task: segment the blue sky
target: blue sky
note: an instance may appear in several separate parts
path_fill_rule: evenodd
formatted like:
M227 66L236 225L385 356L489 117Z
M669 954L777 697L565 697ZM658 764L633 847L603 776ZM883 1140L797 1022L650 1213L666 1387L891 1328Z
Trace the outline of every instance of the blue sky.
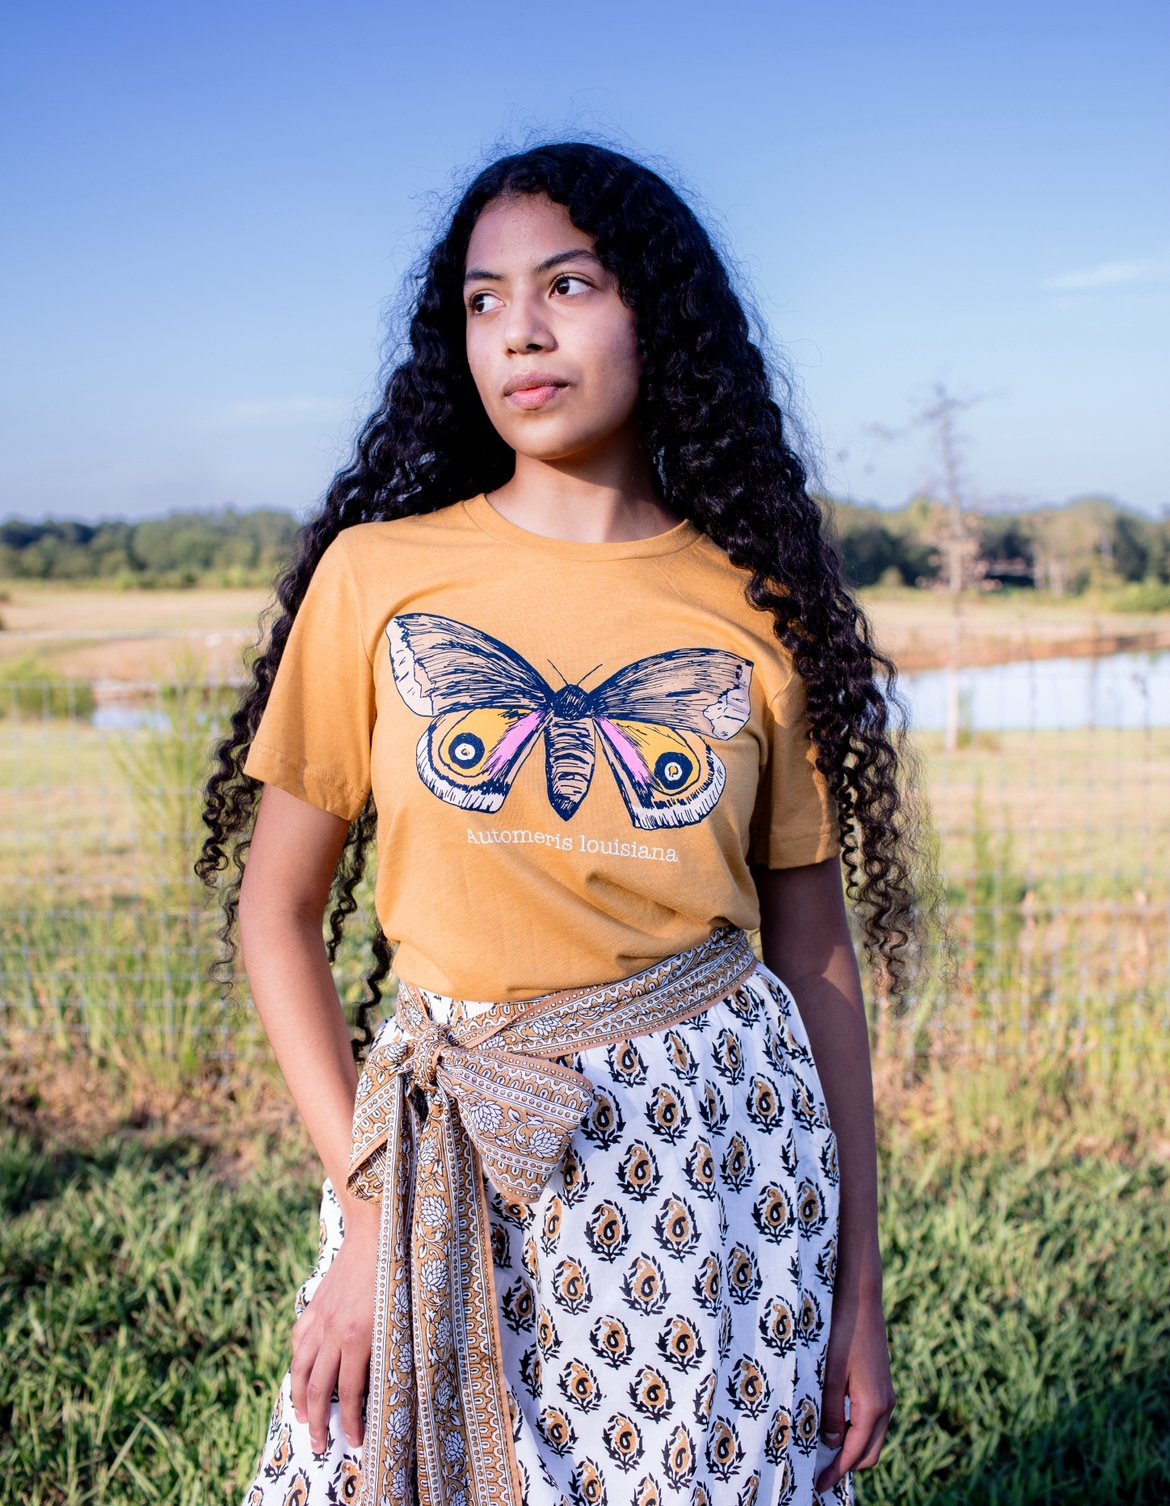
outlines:
M91 2L18 8L9 19L0 76L7 231L0 244L5 302L0 515L134 516L184 507L311 507L341 463L374 394L390 306L455 177L501 147L583 132L648 159L683 187L730 249L790 367L824 482L839 494L895 506L938 476L928 432L913 423L938 382L971 405L960 417L965 488L982 505L1033 504L1098 490L1150 512L1170 504L1170 208L1167 196L1169 9L1153 3L986 3L960 8L898 1L817 5L590 0L582 5L236 2L183 7Z

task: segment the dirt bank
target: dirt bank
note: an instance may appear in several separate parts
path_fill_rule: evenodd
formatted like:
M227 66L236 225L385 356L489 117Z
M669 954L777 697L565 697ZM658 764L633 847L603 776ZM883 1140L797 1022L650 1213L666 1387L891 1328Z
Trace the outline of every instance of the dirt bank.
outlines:
M244 652L255 642L257 619L268 593L254 590L118 591L6 583L6 599L0 605L0 662L33 653L57 674L103 682L236 677L242 673ZM968 665L1170 649L1170 614L1126 614L1097 611L1090 604L1015 597L965 601L960 616L961 662ZM949 600L939 594L917 592L893 596L863 593L862 602L871 618L879 644L908 672L947 664L953 623Z

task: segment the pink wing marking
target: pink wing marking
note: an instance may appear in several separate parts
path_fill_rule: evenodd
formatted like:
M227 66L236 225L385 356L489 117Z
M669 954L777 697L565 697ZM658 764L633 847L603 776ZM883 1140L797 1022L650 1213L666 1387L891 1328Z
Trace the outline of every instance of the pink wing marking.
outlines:
M484 767L484 774L493 777L508 767L520 746L527 741L545 717L546 712L542 710L530 713L517 722L499 743Z
M642 785L648 785L651 781L650 770L636 746L614 722L604 717L598 717L598 724L603 730L613 749L621 759L632 779Z

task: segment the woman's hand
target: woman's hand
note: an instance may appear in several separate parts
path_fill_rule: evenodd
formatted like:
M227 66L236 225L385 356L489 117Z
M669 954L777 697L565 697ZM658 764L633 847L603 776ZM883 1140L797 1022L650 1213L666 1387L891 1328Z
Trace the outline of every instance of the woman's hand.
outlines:
M880 1298L865 1299L844 1295L834 1299L826 1361L826 1376L821 1409L821 1436L826 1446L841 1450L815 1483L818 1490L826 1494L848 1471L871 1468L878 1460L887 1435L890 1417L896 1401L892 1380L885 1322ZM850 1412L847 1423L843 1404L848 1395Z
M379 1225L378 1204L369 1203L345 1213L343 1242L309 1303L294 1325L292 1336L291 1396L297 1420L308 1423L313 1452L325 1452L331 1404L335 1389L340 1403L342 1428L349 1447L356 1448L363 1442L362 1403L367 1387L372 1346Z

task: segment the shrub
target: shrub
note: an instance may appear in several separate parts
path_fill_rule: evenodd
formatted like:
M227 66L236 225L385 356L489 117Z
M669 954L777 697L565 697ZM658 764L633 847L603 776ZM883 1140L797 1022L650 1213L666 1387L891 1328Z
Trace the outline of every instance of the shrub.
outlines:
M1111 594L1108 599L1108 605L1113 610L1122 612L1145 613L1170 612L1170 582L1164 582L1152 576L1140 581L1134 582Z
M95 695L89 682L56 675L35 655L29 654L0 665L0 719L6 716L89 720L95 708Z

